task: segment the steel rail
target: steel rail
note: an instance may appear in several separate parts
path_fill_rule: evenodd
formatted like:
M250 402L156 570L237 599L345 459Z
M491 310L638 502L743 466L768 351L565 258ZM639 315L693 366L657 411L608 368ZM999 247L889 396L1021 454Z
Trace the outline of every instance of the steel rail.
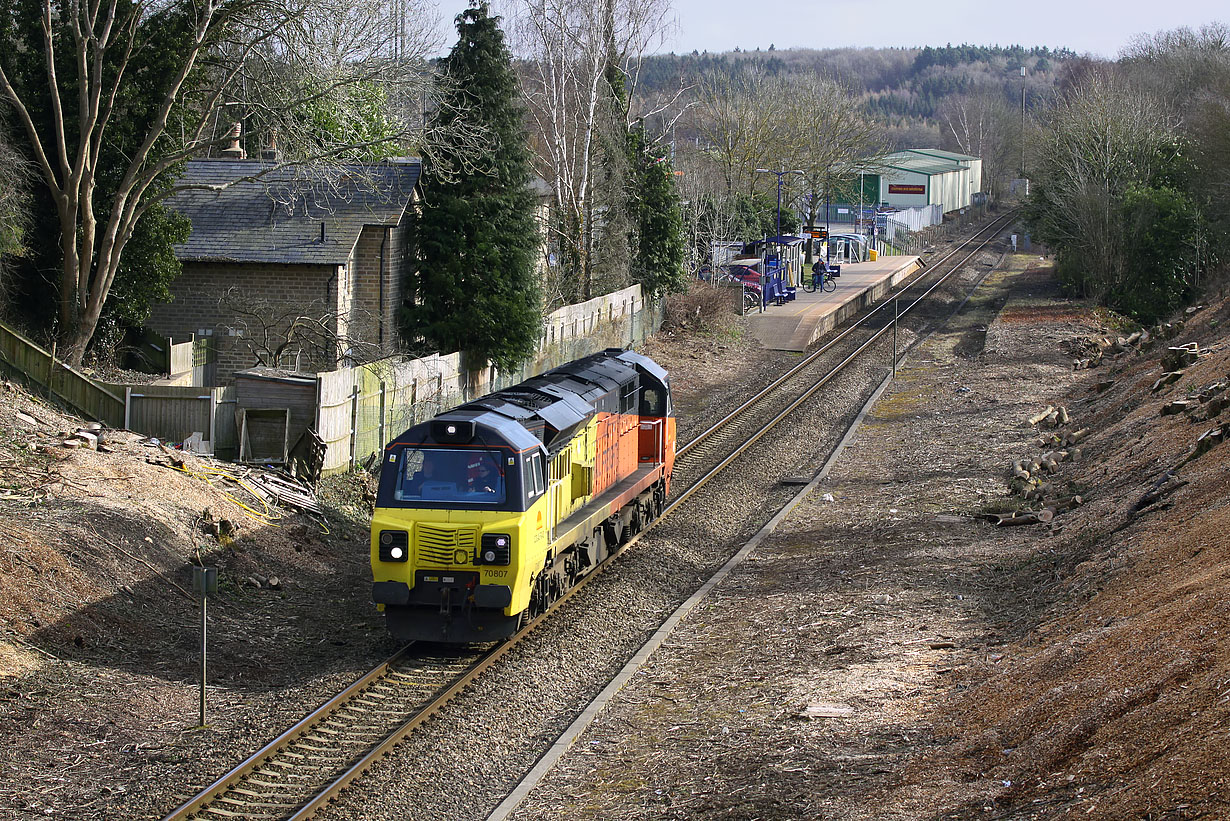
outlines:
M277 815L286 821L306 821L398 744L488 670L591 581L614 565L613 559L627 552L642 536L752 446L837 375L894 325L888 322L790 403L776 417L668 504L655 519L621 545L615 546L610 555L510 638L479 654L462 674L411 711L403 723L338 774L323 788L289 814ZM163 821L180 821L197 815L280 752L307 735L345 707L348 702L394 672L394 665L409 658L411 643L361 677L164 818ZM774 392L891 302L887 299L736 410L690 442L678 454L682 456L717 431L732 424L760 400ZM897 319L909 312L988 243L987 239L897 315ZM1012 211L984 227L932 266L942 265L985 232L1015 215ZM267 804L251 817L272 818ZM240 811L226 809L227 817L244 818Z
M299 738L319 720L331 714L341 705L376 681L387 675L393 664L405 658L412 645L408 644L341 691L235 767L210 786L168 814L163 821L175 821L201 809L227 790L254 769L255 765L280 751Z

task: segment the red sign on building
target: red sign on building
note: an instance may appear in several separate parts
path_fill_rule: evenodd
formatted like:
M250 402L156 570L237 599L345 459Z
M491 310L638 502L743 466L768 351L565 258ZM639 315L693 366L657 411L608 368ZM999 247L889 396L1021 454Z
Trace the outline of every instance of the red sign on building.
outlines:
M926 186L913 184L889 184L888 188L889 194L926 194Z

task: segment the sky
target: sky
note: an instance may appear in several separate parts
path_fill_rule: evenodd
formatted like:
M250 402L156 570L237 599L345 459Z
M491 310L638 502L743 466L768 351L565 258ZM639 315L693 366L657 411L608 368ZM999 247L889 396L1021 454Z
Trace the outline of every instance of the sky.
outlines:
M938 46L962 43L1061 47L1113 59L1134 35L1185 26L1195 27L1219 20L1230 24L1230 5L1224 0L1173 0L1169 3L1139 0L1036 0L1010 5L989 0L879 0L860 3L807 0L671 0L678 26L653 53L704 51L717 52L741 49L829 48L851 46L888 47ZM434 0L439 10L444 54L456 39L453 17L468 6L467 0ZM492 7L499 14L502 0L494 0Z

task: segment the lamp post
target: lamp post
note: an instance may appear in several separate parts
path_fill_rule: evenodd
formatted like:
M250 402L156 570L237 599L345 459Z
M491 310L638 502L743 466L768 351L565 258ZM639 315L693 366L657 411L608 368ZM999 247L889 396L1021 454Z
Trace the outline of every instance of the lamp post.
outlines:
M1020 66L1020 75L1022 79L1021 112L1020 123L1021 159L1021 178L1025 179L1025 152L1024 133L1025 115L1026 93L1026 66Z

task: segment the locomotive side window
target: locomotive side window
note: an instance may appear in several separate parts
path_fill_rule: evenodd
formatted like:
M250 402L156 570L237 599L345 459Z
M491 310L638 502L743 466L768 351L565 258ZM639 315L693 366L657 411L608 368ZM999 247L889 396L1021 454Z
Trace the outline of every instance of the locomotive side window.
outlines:
M524 484L527 494L533 497L541 495L544 491L544 484L542 458L540 453L532 453L524 462L527 475Z
M665 398L663 391L656 388L645 388L642 392L641 408L640 412L642 416L655 417L662 417L666 415Z

